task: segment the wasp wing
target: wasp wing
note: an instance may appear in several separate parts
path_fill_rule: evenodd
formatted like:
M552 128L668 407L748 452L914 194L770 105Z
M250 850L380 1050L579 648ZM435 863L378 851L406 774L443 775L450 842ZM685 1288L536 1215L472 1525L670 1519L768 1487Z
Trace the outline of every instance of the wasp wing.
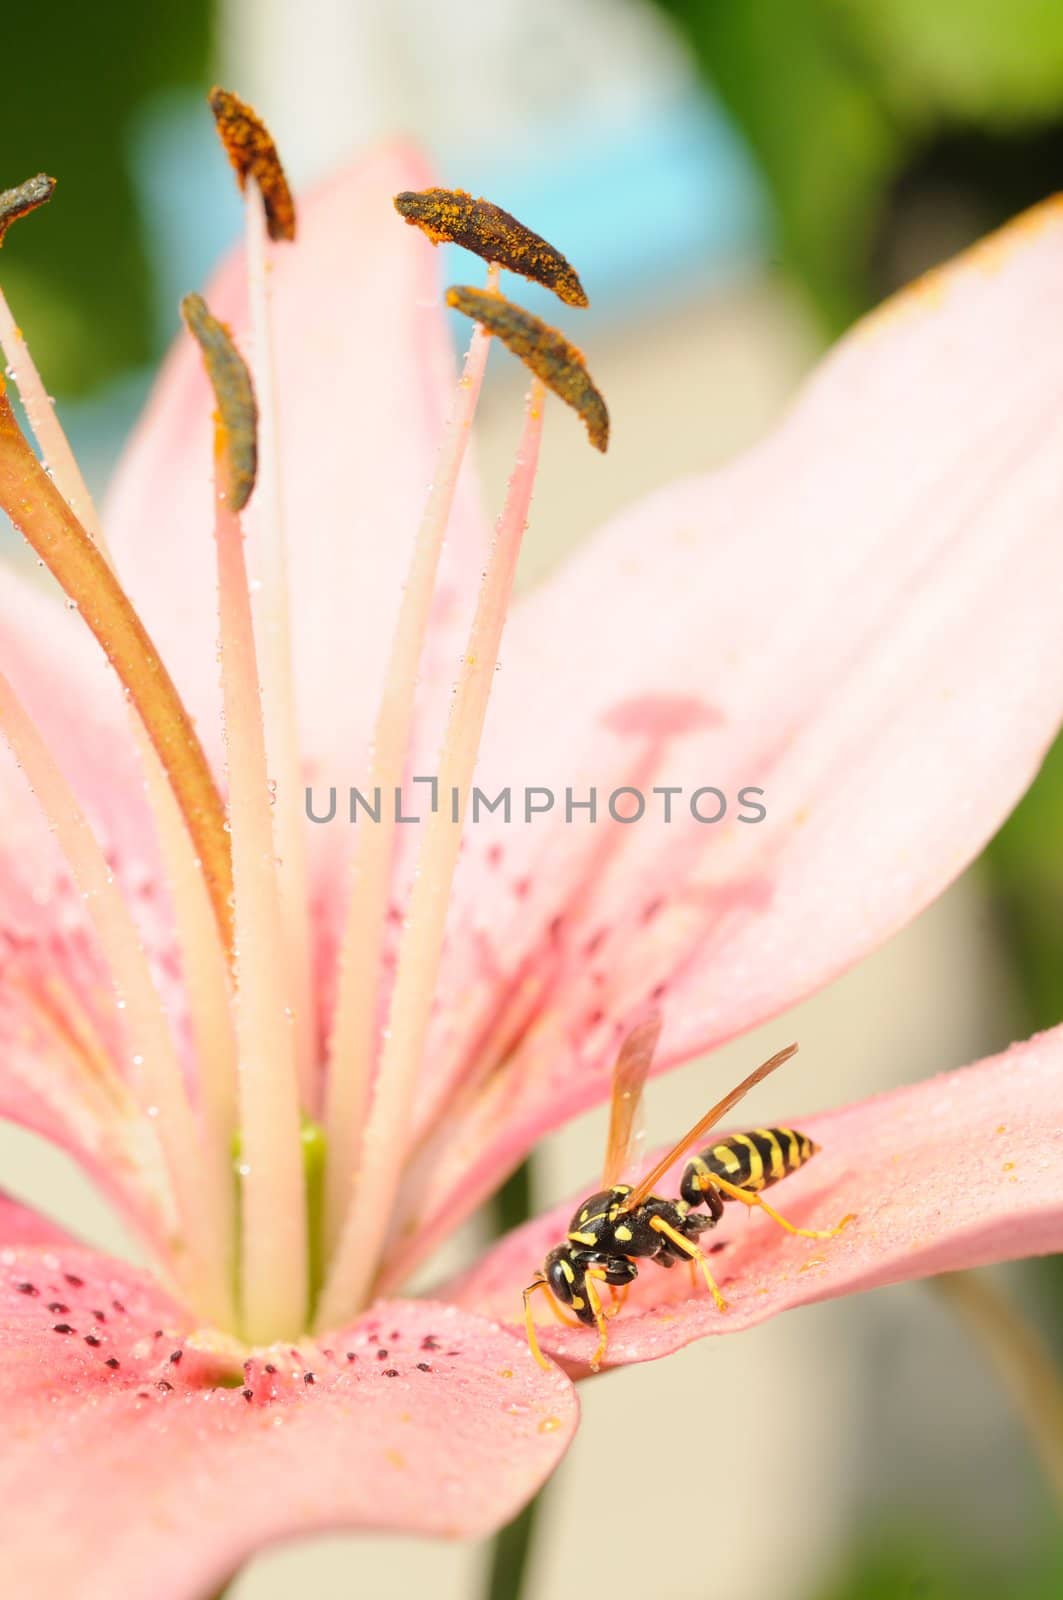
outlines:
M610 1189L621 1180L629 1156L644 1085L650 1069L661 1029L661 1016L655 1012L633 1029L624 1040L614 1066L609 1129L602 1171L602 1189Z
M664 1155L641 1181L624 1199L619 1209L623 1212L631 1211L648 1197L669 1167L689 1150L756 1085L796 1053L798 1045L794 1043L772 1056L742 1081L704 1115L671 1150Z

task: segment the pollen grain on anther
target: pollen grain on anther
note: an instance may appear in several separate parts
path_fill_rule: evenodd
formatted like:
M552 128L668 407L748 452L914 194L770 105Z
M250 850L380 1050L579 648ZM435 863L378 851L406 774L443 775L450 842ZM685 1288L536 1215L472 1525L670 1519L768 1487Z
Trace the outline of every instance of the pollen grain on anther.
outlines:
M608 447L609 417L605 401L587 371L582 353L557 330L501 295L466 286L454 286L447 291L447 304L478 322L489 333L495 336L556 394L575 410L584 422L592 445L604 453Z
M246 505L254 488L257 469L257 404L249 370L226 328L210 312L204 300L197 294L188 294L181 302L182 317L201 349L218 408L219 434L227 475L226 494L232 509L239 511Z
M393 198L396 209L410 225L419 227L434 244L451 241L490 261L552 290L564 303L583 308L589 303L577 273L560 251L504 209L459 189L432 188L422 191L404 191Z
M0 245L2 245L8 228L12 223L46 203L52 197L57 181L41 172L17 186L0 192Z
M207 97L217 129L242 191L249 177L253 179L262 194L270 239L293 241L296 235L296 213L293 197L273 138L258 112L232 92L216 86Z

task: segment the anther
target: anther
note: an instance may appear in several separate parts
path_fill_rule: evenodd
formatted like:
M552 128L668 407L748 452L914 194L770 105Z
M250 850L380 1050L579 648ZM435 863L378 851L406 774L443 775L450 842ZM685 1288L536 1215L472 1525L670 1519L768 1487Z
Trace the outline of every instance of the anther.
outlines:
M558 331L504 297L467 286L454 286L447 291L447 304L476 321L490 334L496 336L550 389L575 410L584 422L592 445L604 453L608 447L609 419L605 401L587 371L582 353Z
M293 199L273 138L259 115L235 94L220 87L214 87L207 98L215 119L217 130L243 191L249 176L256 183L262 195L270 239L294 241L296 233L296 213Z
M226 473L225 494L233 510L243 510L253 492L257 468L257 406L250 372L226 328L210 312L204 300L197 294L189 294L181 301L181 312L188 328L199 345L216 400L219 426L218 442Z
M396 209L410 225L419 227L433 243L453 242L485 259L551 289L564 303L583 308L589 301L574 268L558 250L508 212L481 198L474 198L465 191L433 188L423 191L404 191L393 198Z
M14 222L49 201L55 189L56 180L42 173L13 188L0 192L0 244L2 246L8 227Z

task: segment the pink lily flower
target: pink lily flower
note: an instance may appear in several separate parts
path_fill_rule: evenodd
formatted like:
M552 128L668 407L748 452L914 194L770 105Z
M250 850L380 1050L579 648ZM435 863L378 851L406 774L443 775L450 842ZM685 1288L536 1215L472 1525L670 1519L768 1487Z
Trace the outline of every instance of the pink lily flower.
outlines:
M618 1041L653 1009L665 1018L656 1066L662 1070L759 1024L833 978L924 908L983 846L1031 780L1063 711L1063 351L1053 333L1063 262L1063 209L1045 206L863 323L829 359L774 437L723 472L671 486L623 515L556 579L506 613L535 470L544 394L535 384L499 531L489 539L462 457L488 346L479 332L456 390L428 241L396 218L391 196L429 181L415 156L389 148L343 174L302 205L297 242L268 247L259 188L248 181L248 248L227 262L205 297L252 357L260 414L260 471L243 545L233 471L212 483L212 398L194 343L177 341L99 524L3 301L0 334L55 481L34 468L11 417L0 412L0 502L76 598L75 610L5 571L0 582L0 717L5 828L0 845L0 1112L71 1151L144 1239L150 1271L102 1256L12 1200L0 1205L0 1388L8 1442L0 1469L0 1537L10 1593L189 1597L211 1592L267 1541L336 1526L476 1537L506 1522L554 1469L573 1435L594 1331L542 1325L543 1366L522 1337L520 1293L566 1230L571 1202L520 1229L426 1299L401 1295L406 1279L547 1131L607 1095ZM646 1267L610 1330L606 1364L645 1360L820 1297L1063 1247L1059 1029L997 1058L798 1125L823 1147L782 1206L803 1227L857 1220L822 1245L724 1217L716 1234L726 1315L683 1274ZM346 825L347 790L396 786L423 825ZM469 801L473 778L486 797L508 789L514 803L459 830L450 819L450 789ZM764 820L740 820L738 791L756 789Z

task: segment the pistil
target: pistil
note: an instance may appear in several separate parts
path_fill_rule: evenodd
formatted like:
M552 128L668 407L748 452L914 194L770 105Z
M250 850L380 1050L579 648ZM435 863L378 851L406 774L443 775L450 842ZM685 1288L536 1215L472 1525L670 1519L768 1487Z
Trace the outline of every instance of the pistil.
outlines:
M375 1277L401 1178L409 1136L412 1106L420 1070L444 939L447 910L461 839L461 826L452 822L449 807L440 807L428 818L420 848L405 928L399 946L397 970L373 1099L362 1143L353 1200L348 1210L319 1306L318 1327L323 1330L354 1314L366 1299ZM471 784L530 502L540 447L544 389L537 379L529 392L522 438L460 671L438 768L439 792L459 794L461 816Z

